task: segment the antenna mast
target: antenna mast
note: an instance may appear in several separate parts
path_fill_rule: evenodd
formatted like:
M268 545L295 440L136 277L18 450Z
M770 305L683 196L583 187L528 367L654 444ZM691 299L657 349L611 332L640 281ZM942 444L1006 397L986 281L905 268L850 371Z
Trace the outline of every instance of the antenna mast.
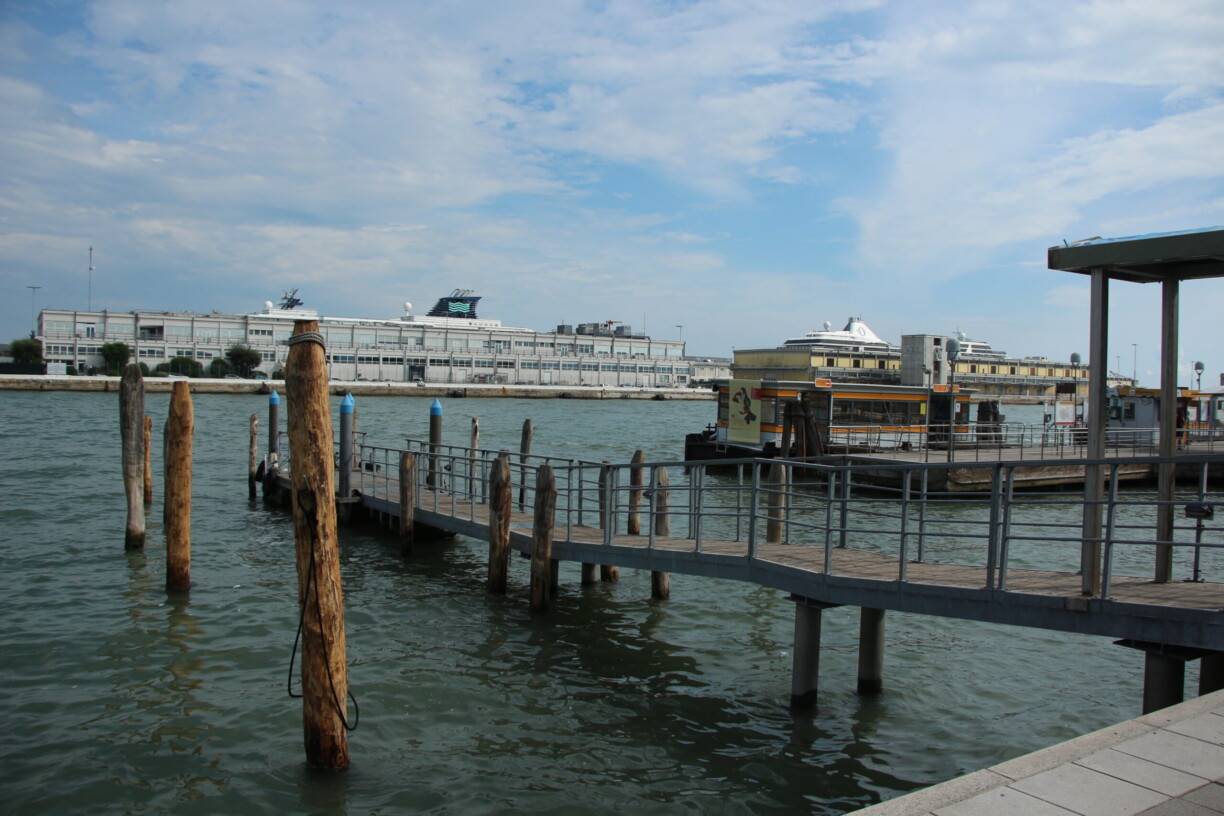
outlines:
M93 247L89 246L88 280L87 311L92 311L92 272L94 271L94 267L92 258L93 254Z

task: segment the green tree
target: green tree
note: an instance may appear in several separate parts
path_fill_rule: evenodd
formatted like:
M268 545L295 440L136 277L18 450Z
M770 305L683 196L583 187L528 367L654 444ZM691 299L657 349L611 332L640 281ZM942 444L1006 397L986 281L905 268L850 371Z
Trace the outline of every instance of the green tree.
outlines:
M175 357L165 363L158 364L155 369L155 372L164 374L168 373L173 374L178 374L197 378L203 376L203 366L198 362L192 359L183 357Z
M10 353L16 363L34 364L43 363L43 351L41 342L35 339L18 339L12 341L10 345Z
M226 352L226 357L234 371L240 376L249 378L254 370L263 361L260 353L247 345L241 344L233 344Z
M100 347L99 352L105 361L106 373L118 375L131 357L131 349L127 344L120 342L107 342Z
M220 358L216 358L211 361L208 368L209 377L214 378L223 378L230 372L230 365L224 360Z

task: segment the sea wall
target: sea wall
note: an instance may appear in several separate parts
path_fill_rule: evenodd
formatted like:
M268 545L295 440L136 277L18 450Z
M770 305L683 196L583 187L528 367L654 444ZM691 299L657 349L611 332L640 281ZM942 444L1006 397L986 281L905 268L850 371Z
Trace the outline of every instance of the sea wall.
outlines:
M346 381L334 380L329 385L334 394L351 393L355 396L405 396L469 398L585 399L712 400L715 394L708 389L546 385L463 384ZM105 376L22 375L0 375L0 390L118 392L121 378ZM231 393L235 394L266 393L273 389L283 393L286 387L281 380L246 380L197 378L188 380L191 393ZM144 380L146 393L169 393L176 379L149 377Z

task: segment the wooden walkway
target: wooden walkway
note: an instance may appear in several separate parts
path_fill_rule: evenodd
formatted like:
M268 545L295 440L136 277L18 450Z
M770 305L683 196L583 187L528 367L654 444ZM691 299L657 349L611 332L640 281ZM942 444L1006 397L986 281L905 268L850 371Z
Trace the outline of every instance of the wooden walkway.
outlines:
M757 543L751 556L748 542L704 539L699 546L694 539L616 534L608 544L601 529L588 526L567 527L563 513L558 515L552 550L552 559L758 583L822 605L847 605L1034 627L1203 650L1224 652L1224 584L1213 582L1154 583L1150 579L1114 576L1109 598L1085 598L1080 594L1081 580L1076 573L1018 569L1007 570L1003 589L989 588L985 567L912 561L903 566L896 557L851 547L830 549L827 572L824 545ZM415 521L440 530L488 540L488 507L430 490L418 494ZM361 504L374 514L399 518L398 489L391 479L388 494L380 490L361 495ZM530 551L533 517L531 512L513 512L511 520L511 545L523 553Z

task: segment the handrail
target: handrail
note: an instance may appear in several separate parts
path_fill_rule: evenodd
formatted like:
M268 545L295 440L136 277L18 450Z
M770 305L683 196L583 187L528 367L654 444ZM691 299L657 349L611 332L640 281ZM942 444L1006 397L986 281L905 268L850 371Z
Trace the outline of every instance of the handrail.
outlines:
M407 450L418 455L416 497L421 508L485 524L477 509L487 506L489 472L494 459L503 454L521 459L511 467L512 489L521 492L527 513L535 501L535 476L541 465L550 464L557 476L557 531L572 541L576 528L602 528L601 544L609 547L628 527L631 491L642 491L643 547L657 547L654 514L658 511L659 472L668 470L670 540L686 540L694 553L707 552L711 542L741 542L746 559L760 559L771 545L764 531L781 524L780 547L822 546L822 572L833 575L838 550L852 548L896 556L898 581L906 582L915 563L962 564L984 568L984 588L1008 592L1010 574L1018 569L1076 572L1083 543L1082 522L1086 504L1081 494L1017 490L1016 469L1069 464L1061 459L992 462L988 489L976 494L950 492L945 486L950 469L964 467L960 462L888 462L851 456L785 460L789 477L780 484L766 477L776 460L747 458L717 462L732 469L727 475L712 473L704 462L607 463L443 445L408 439ZM1094 503L1102 509L1102 596L1107 598L1119 575L1144 577L1153 559L1141 553L1163 543L1175 547L1179 575L1189 580L1201 580L1204 555L1224 548L1224 528L1216 520L1175 523L1171 541L1155 540L1157 508L1172 505L1179 511L1188 504L1224 505L1224 487L1210 484L1210 466L1222 464L1219 456L1191 453L1171 459L1149 456L1075 460L1078 465L1103 465L1108 477L1106 496ZM363 496L397 497L399 449L361 444L354 487ZM1130 487L1123 480L1131 467L1171 463L1196 475L1193 489L1179 489L1172 502L1160 502L1154 490ZM631 485L628 468L645 467L650 478L644 486ZM281 468L287 469L290 461L285 444ZM1217 558L1207 568L1224 564Z

